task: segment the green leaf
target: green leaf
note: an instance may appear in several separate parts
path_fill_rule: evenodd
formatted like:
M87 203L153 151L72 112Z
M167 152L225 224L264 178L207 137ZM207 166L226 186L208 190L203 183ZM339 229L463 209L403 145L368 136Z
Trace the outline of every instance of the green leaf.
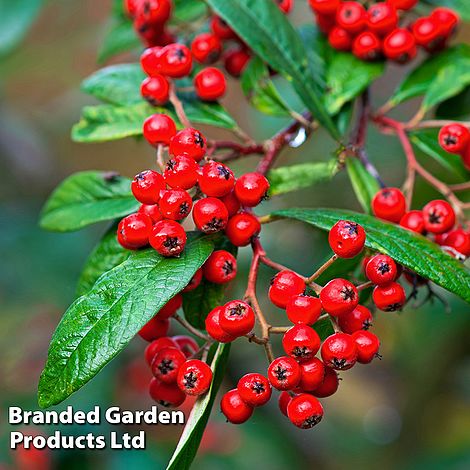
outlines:
M316 24L304 24L299 27L298 31L305 48L308 59L310 63L310 67L315 71L315 80L321 88L324 89L326 81L326 59L327 51L329 47L325 36L318 28Z
M178 258L164 258L151 249L134 253L125 261L101 277L89 292L75 301L64 315L53 336L49 350L47 362L39 382L38 399L40 407L47 407L61 402L88 382L108 363L117 355L138 332L169 300L186 286L194 274L207 259L214 246L206 237L191 237L183 254Z
M328 231L339 219L346 219L361 224L367 233L366 246L390 256L397 262L415 272L419 275L434 282L470 303L470 272L465 266L452 257L445 253L433 242L419 235L398 226L383 222L371 216L343 210L319 209L287 209L274 212L271 216L299 220Z
M207 2L214 11L225 20L250 47L253 51L274 69L284 75L291 83L305 105L313 114L327 129L334 138L339 138L339 134L321 99L320 77L317 77L316 70L312 69L306 50L298 33L289 21L272 0L233 0L229 2L225 0L207 0Z
M208 11L207 5L205 4L203 0L173 0L173 10L172 17L171 21L177 23L191 23L205 15L207 15Z
M379 191L380 187L377 181L365 168L361 161L356 158L348 158L346 162L347 170L353 189L359 202L366 213L371 213L371 203L374 196Z
M332 159L326 162L308 163L282 167L271 170L267 175L270 182L270 186L269 195L273 196L306 188L319 183L331 180L338 171L338 163L336 159Z
M460 120L468 120L470 117L470 85L464 91L440 104L436 111L436 119L453 120L457 119Z
M224 376L229 356L230 348L230 344L217 344L215 353L211 362L211 367L213 371L213 378L211 386L209 390L205 395L198 399L193 407L176 449L167 467L167 470L188 470L195 457L205 429L216 397Z
M460 15L462 19L466 21L470 21L470 3L466 0L425 0L425 3L429 3L438 7L444 6L452 9L456 11Z
M324 319L317 321L313 326L314 330L317 332L320 337L322 341L333 334L334 334L334 329L331 322L330 318L324 318Z
M97 222L119 218L137 210L140 204L136 201L131 192L129 179L110 173L94 171L78 172L69 177L60 184L52 194L46 203L41 213L40 225L43 229L60 232L64 232L77 230Z
M201 101L192 96L181 95L180 98L183 103L185 111L189 120L197 123L228 129L233 129L237 127L237 123L222 105L218 103L210 103Z

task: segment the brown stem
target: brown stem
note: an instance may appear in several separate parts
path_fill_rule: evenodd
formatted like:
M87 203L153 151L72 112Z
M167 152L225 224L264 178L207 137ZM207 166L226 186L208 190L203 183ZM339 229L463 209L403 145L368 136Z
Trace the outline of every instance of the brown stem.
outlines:
M335 254L329 259L309 277L306 280L306 284L310 284L314 281L330 267L338 258L339 257Z
M165 172L165 166L164 157L163 155L164 149L163 145L159 144L157 147L157 164L163 173L164 170Z
M468 182L459 184L451 185L450 188L454 191L463 191L470 190L470 181Z
M212 339L192 326L192 325L183 318L177 314L174 314L172 318L174 319L195 336L200 338L207 342L212 342Z
M364 290L373 286L374 284L370 281L367 282L362 284L358 286L357 285L357 290L360 291Z
M174 85L171 85L170 90L169 98L171 103L175 109L175 111L181 124L186 128L192 127L191 123L188 118L185 112L183 104L177 95L175 89Z
M409 123L404 126L406 130L422 129L435 128L440 128L450 124L457 123L470 128L470 122L463 122L447 120L426 120L424 121L418 122L411 125Z

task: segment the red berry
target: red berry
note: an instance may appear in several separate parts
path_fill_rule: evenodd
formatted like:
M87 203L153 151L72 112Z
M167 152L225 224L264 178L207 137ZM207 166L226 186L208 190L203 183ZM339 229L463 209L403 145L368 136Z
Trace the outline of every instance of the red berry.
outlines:
M440 49L445 45L446 37L437 19L430 17L421 17L414 22L411 29L417 44L425 49L429 52L433 52Z
M368 331L358 331L354 333L353 332L352 337L355 342L357 350L357 362L365 364L370 363L378 354L380 342L376 335Z
M381 57L382 53L382 46L381 41L377 35L369 31L366 31L359 34L354 40L352 48L353 54L358 58L365 61L373 61L377 60Z
M225 205L227 209L229 216L229 217L233 217L236 213L237 214L240 209L241 205L239 201L236 196L234 191L231 191L230 193L225 196L221 198L222 201Z
M342 51L349 51L352 49L353 39L352 35L347 31L339 26L335 26L328 34L328 40L331 46L336 49Z
M372 322L373 318L371 313L369 309L359 304L352 312L342 315L338 318L338 322L339 326L344 333L351 334L357 331L362 330L368 330L372 326Z
M294 4L294 0L275 0L275 1L282 12L286 14L290 13L290 12L292 9Z
M182 292L184 293L193 291L194 290L201 284L203 277L203 271L201 267L195 274L192 278L191 280Z
M135 176L131 184L131 189L134 196L138 201L144 204L153 205L157 203L160 199L160 192L165 189L165 182L163 176L155 171L151 170L146 170Z
M232 254L225 250L218 250L213 252L203 266L204 276L208 281L217 284L224 284L229 282L235 278L237 273L237 263L236 259Z
M452 207L447 201L441 200L433 200L424 206L423 211L424 224L426 231L436 234L445 233L452 229L455 224L456 216L455 218L455 213Z
M176 43L174 44L169 44L161 49L158 54L160 62L160 73L171 78L181 78L187 76L191 72L192 66L192 57L191 52L185 45Z
M172 383L176 382L179 369L186 361L185 355L178 349L174 347L167 347L160 350L152 361L152 373L156 378L165 383Z
M261 225L257 218L253 215L248 213L238 213L229 219L225 232L231 243L237 247L248 246L254 238L258 236L261 230Z
M279 394L278 405L280 410L283 415L287 417L287 407L292 398L290 394L286 391L282 391L280 395Z
M205 233L214 233L222 230L227 226L228 218L228 212L223 202L216 198L208 197L197 201L194 205L193 214L193 219L195 224L198 229Z
M334 394L337 390L339 385L339 380L337 372L333 369L329 367L325 367L325 374L323 382L320 386L310 393L317 397L321 398L325 398L330 396Z
M164 218L175 220L181 220L188 216L191 211L193 203L192 204L192 199L188 192L182 189L171 189L163 192L159 204L160 210Z
M315 357L310 360L306 362L300 364L302 372L301 376L301 380L299 384L300 389L304 391L312 391L319 387L323 383L325 372L325 367L322 361Z
M159 55L160 47L152 47L144 50L140 58L141 66L145 73L151 77L157 77L161 76L159 72L160 72L160 64Z
M148 23L152 24L156 24L160 25L166 23L169 19L171 14L172 4L171 0L143 0L137 10L137 14L142 15Z
M346 370L351 368L356 362L358 353L356 345L352 336L344 333L335 333L327 338L322 345L321 350L321 356L326 366L330 367L336 370Z
M425 230L424 224L424 220L422 211L416 210L407 211L403 216L400 221L400 226L408 229L414 232L422 234Z
M335 14L339 6L340 6L341 0L308 0L311 8L317 13L324 15L330 15Z
M461 155L462 159L462 161L466 169L470 171L470 145L468 145L466 151Z
M287 407L288 417L291 422L296 426L302 429L310 429L319 423L323 416L323 407L317 398L309 394L301 394L292 398Z
M235 178L233 172L227 166L222 163L211 161L202 167L202 173L199 179L199 186L202 192L208 196L219 198L225 196L231 192L235 184Z
M338 316L349 313L357 307L359 300L357 289L351 282L343 279L333 279L324 286L320 293L320 299L324 310L333 316Z
M150 366L157 353L164 348L176 348L178 347L176 343L172 338L168 337L162 337L155 340L148 344L145 350L144 356L147 363Z
M220 315L223 309L224 308L219 306L214 309L210 312L206 318L205 323L205 327L207 332L210 337L217 341L221 343L228 343L234 341L236 338L223 330L220 326Z
M155 223L163 219L158 204L149 205L145 204L142 204L139 209L137 213L144 214L150 217L153 223Z
M268 371L268 377L269 381L273 387L279 390L292 390L297 387L301 379L301 368L295 359L289 356L281 356L273 360L269 366Z
M370 259L366 266L366 275L369 280L375 284L380 285L386 284L396 279L398 275L398 270L395 261L391 257L382 254L378 254L370 258Z
M173 136L176 134L176 126L173 120L168 116L164 114L154 114L146 119L143 125L143 133L145 138L152 146L156 146L160 144L168 145Z
M226 91L226 80L224 74L218 69L213 67L209 67L198 72L194 78L194 83L196 95L201 99L205 101L215 101L223 97Z
M181 309L183 299L182 298L181 294L178 294L172 298L159 310L157 314L159 319L164 319L172 317L176 312L180 307Z
M222 44L218 36L208 33L201 33L196 36L192 42L191 47L191 51L195 59L199 62L205 64L210 64L216 62L219 58L222 52Z
M297 324L290 328L283 336L282 343L284 350L288 355L293 357L300 362L306 362L313 358L320 348L320 338L315 330L307 325Z
M135 16L141 3L141 0L124 0L124 10L128 15L131 18Z
M224 66L227 72L232 76L236 78L240 77L248 64L251 58L251 54L247 50L243 48L233 49L227 52L224 56Z
M256 373L250 373L245 375L238 381L237 390L242 400L247 404L254 407L265 405L270 400L272 392L271 386L267 378L260 374Z
M176 156L186 155L192 158L198 162L205 156L207 148L205 137L198 130L191 128L186 128L175 135L171 140L169 150L170 154Z
M406 299L406 295L405 291L401 285L395 282L391 282L391 283L383 285L379 285L374 288L373 293L373 300L375 305L379 309L386 312L393 312L402 308L405 303Z
M402 192L397 188L390 187L392 188L384 188L377 192L372 201L372 209L375 216L382 219L393 222L398 223L406 211L406 201Z
M386 57L391 60L401 63L406 63L415 57L417 53L416 42L413 34L406 29L401 28L397 28L384 38L383 50Z
M386 35L393 31L398 26L398 16L394 7L388 2L380 2L370 6L367 13L367 26L370 31L380 36Z
M218 37L223 40L236 39L237 37L235 33L227 24L223 19L219 17L214 15L211 20L210 25L212 32Z
M186 394L180 390L176 383L172 383L168 384L161 381L155 378L151 379L149 390L150 395L154 401L165 407L177 407L183 404L186 398Z
M204 394L209 390L212 380L213 373L210 367L204 361L193 359L185 362L179 370L177 379L177 383L180 389L188 395L197 396Z
M161 319L154 317L145 325L141 329L138 333L145 341L151 342L159 338L167 335L169 328L170 324L168 319Z
M297 296L304 293L305 289L305 281L297 274L292 271L284 270L276 274L272 280L269 290L269 297L272 303L277 306L285 309L287 305L293 296Z
M141 87L141 94L151 105L155 106L164 105L168 102L169 98L169 84L167 80L164 76L160 75L155 75L157 76L147 78L142 82Z
M338 8L336 15L336 21L338 25L347 31L353 34L358 34L365 28L367 19L367 13L363 5L355 1L343 1Z
M329 238L328 238L330 246L334 253L341 258L352 258L359 254L363 250L366 238L366 234L363 228L358 224L350 221L340 220L332 228L329 233Z
M445 240L444 245L452 248L463 255L465 257L470 257L470 233L460 228L449 232Z
M287 316L292 323L312 325L317 321L321 313L321 303L318 298L302 294L291 297L286 307L286 312Z
M266 198L270 186L266 177L259 173L246 173L237 179L235 186L235 193L238 199L243 206L254 207L258 205L262 200Z
M324 15L319 13L315 13L315 17L317 24L319 30L324 34L328 35L335 26L337 26L335 19L335 15Z
M199 167L193 158L185 155L182 155L172 158L168 161L163 176L166 184L172 188L190 189L195 186L198 180L198 175Z
M183 227L175 221L171 220L163 220L155 224L149 239L151 245L157 252L163 256L177 256L183 251L186 244L187 238L186 233Z
M253 310L250 305L243 301L239 300L234 300L225 304L219 315L219 322L220 326L225 332L234 337L239 337L248 334L253 328L255 324L255 315Z
M449 153L458 154L462 155L466 150L469 146L470 142L470 130L466 127L461 124L457 123L453 123L442 127L439 133L439 143L442 148Z
M447 38L451 36L456 30L460 22L460 18L455 11L449 8L439 7L434 10L431 14L431 18L436 19L442 30L443 33Z
M152 228L152 220L148 215L140 213L136 213L128 216L121 220L118 226L118 241L125 249L137 249L148 245L150 235Z
M388 0L390 4L394 6L396 9L403 10L409 10L413 8L418 2L418 0Z
M181 351L182 351L186 358L190 357L197 353L199 349L199 346L196 341L192 338L188 336L184 335L178 335L173 337L173 339Z
M241 424L247 421L252 415L254 408L244 402L241 398L237 389L229 390L222 398L221 403L221 411L225 416L228 421L234 424Z

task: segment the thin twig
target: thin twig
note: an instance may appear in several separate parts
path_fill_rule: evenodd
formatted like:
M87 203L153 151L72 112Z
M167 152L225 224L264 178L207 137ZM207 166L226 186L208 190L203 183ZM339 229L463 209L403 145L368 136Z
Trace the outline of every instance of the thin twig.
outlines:
M339 257L335 254L330 258L319 268L312 275L306 279L306 284L310 284L314 281L330 267L338 258Z
M185 328L194 335L202 339L207 342L211 342L212 340L211 338L192 326L189 322L182 317L177 314L174 314L172 318L173 318L178 322Z

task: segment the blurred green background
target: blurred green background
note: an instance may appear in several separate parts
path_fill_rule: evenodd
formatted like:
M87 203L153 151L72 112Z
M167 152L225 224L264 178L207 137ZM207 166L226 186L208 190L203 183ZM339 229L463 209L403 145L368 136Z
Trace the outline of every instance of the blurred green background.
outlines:
M149 165L152 150L142 142L130 139L109 144L77 145L69 139L70 128L78 119L81 107L91 101L78 90L81 80L97 69L96 52L103 37L111 1L84 0L80 2L50 0L21 44L13 51L0 57L0 312L0 469L30 468L101 468L105 469L164 468L182 429L157 426L149 430L147 451L57 451L40 459L11 453L8 449L9 427L4 416L9 404L37 410L35 393L51 334L73 295L80 268L106 226L63 235L42 232L37 226L39 209L52 189L67 175L85 169L115 170L130 176ZM339 393L323 401L326 413L323 423L312 431L295 430L277 410L277 395L267 407L257 410L252 420L240 427L225 424L216 406L193 469L307 468L338 469L398 468L403 469L470 469L470 308L452 296L445 296L453 309L449 315L438 301L415 310L412 304L401 314L379 314L373 330L381 337L383 360L343 373ZM145 344L137 337L125 352L112 362L95 380L66 402L87 411L97 404L105 407L116 405L130 409L144 409L151 405L145 389L149 379L142 355ZM262 240L272 257L308 275L328 255L325 234L295 223L284 223L264 229ZM273 207L304 206L348 207L359 211L346 174L339 174L333 182L268 202L259 210L266 214ZM400 184L404 174L404 159L396 140L370 133L369 153L389 185ZM237 82L233 82L225 103L244 128L258 139L267 137L286 124L282 120L264 117L244 104ZM258 347L239 340L234 346L223 391L232 387L243 373L255 370L265 372L265 358ZM334 148L332 142L320 132L301 148L284 152L281 163L326 159ZM383 102L406 69L394 66L375 85L372 93L375 105ZM243 249L240 256L239 282L228 295L243 291L243 280L249 259L249 249ZM416 207L436 195L419 183ZM310 13L300 0L292 19L300 24ZM280 311L264 302L266 311L275 325L283 323ZM272 272L263 269L261 289L266 287ZM89 432L80 427L68 426L65 432L75 434ZM413 114L413 103L400 112L404 119ZM237 170L252 168L255 159L247 159ZM470 30L467 25L458 39L468 42ZM12 18L11 29L23 28L20 19ZM35 0L27 0L34 14ZM119 61L136 60L129 56L122 56ZM54 429L35 429L46 434ZM105 427L94 433L110 431Z

